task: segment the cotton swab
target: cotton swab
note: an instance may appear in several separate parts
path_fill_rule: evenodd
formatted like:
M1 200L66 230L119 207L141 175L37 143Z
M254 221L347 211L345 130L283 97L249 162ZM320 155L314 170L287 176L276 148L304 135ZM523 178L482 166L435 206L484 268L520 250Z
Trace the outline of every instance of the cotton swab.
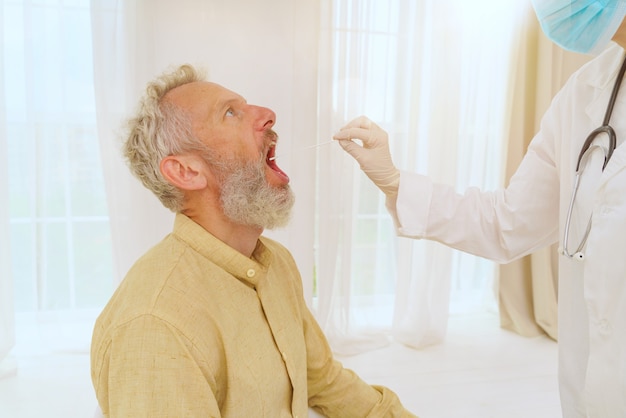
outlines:
M302 150L316 148L321 146L329 144L337 141L332 140L321 143L301 148L299 149Z
M297 150L300 151L320 147L337 141L331 140L325 142L313 145L300 148ZM268 160L273 161L277 158L281 155L275 155Z

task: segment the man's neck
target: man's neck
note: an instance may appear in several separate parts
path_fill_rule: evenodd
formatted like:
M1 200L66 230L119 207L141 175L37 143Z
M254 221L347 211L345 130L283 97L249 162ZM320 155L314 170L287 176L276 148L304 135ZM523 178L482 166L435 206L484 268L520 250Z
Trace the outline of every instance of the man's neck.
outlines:
M263 231L262 228L238 224L234 223L220 213L216 211L211 214L213 216L205 216L206 212L200 213L195 213L191 210L187 210L182 212L191 219L224 243L238 251L247 257L251 257L259 238Z

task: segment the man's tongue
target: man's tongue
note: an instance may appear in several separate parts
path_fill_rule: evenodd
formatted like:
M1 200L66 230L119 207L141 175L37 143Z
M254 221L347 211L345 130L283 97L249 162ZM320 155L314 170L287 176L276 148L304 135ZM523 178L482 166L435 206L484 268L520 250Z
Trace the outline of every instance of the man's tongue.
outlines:
M289 178L287 174L280 169L275 162L276 161L269 161L268 164L269 167L274 171L281 177L282 177L285 182L289 182Z

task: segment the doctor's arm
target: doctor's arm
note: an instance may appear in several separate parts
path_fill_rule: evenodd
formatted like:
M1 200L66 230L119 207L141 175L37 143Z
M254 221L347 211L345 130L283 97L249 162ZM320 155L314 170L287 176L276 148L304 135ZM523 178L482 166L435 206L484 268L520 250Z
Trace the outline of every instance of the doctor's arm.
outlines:
M487 192L474 188L469 188L463 193L458 193L450 186L433 183L429 177L399 170L395 188L384 180L393 178L392 173L397 170L391 160L386 132L365 118L361 117L351 122L333 137L360 163L361 169L387 194L387 207L393 218L398 236L437 241L456 249L503 263L511 261L557 241L558 237L559 181L556 165L553 136L549 128L536 136L522 162L506 188ZM353 139L362 140L363 146L358 145Z

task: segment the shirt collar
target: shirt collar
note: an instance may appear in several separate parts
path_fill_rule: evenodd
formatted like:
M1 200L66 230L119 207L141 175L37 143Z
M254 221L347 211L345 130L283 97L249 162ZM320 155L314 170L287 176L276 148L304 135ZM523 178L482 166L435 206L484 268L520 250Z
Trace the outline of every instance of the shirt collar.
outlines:
M178 213L175 218L173 235L185 243L195 251L230 274L256 288L260 279L264 277L271 264L272 254L259 238L251 258L247 257L217 238L198 224L183 214Z

